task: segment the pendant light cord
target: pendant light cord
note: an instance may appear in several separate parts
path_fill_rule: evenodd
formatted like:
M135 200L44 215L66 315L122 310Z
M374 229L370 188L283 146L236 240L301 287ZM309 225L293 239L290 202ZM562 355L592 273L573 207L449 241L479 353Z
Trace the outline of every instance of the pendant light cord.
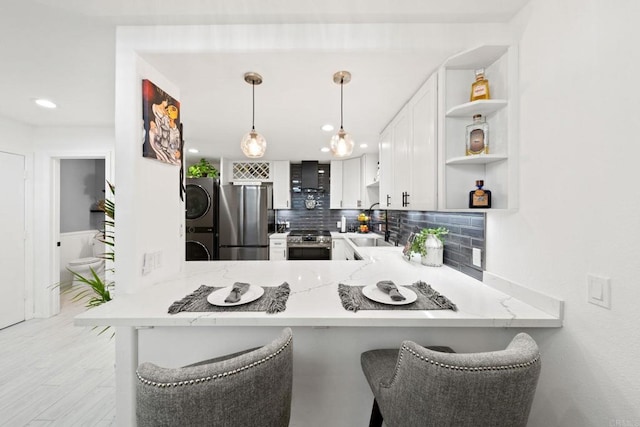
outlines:
M343 130L343 85L344 77L341 77L341 83L340 81L341 89L341 125L340 129Z
M252 81L252 130L255 131L255 86L255 81Z

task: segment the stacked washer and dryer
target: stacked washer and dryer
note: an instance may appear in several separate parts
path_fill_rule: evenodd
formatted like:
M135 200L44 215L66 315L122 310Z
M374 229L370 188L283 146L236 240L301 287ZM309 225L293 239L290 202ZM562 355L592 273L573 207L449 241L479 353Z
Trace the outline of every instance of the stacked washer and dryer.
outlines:
M212 178L187 178L186 183L186 261L209 261L218 259L217 225L218 205L218 181Z

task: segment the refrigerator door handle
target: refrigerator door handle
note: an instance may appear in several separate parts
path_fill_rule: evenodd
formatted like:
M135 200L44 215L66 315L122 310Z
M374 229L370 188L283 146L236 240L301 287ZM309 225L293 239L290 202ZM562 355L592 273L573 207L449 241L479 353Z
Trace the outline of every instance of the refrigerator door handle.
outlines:
M245 244L244 232L245 224L245 197L244 186L239 186L239 208L238 213L239 217L238 236L238 244L243 245Z

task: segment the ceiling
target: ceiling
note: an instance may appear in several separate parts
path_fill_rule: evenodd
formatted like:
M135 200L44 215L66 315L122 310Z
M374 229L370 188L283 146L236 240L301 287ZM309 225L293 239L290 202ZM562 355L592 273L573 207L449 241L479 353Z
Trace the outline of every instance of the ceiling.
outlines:
M178 3L168 0L142 1L118 0L3 0L4 13L0 15L0 54L2 58L0 115L34 126L114 126L115 58L115 30L118 25L167 25L413 23L457 24L507 23L529 0L391 0L282 0L278 2L259 0L227 0L223 1L183 0ZM268 141L266 159L329 161L331 156L320 151L333 135L320 129L325 123L340 126L340 87L331 80L334 72L345 69L352 73L352 81L344 87L344 127L357 141L353 156L377 151L377 135L427 77L444 59L460 50L456 43L439 40L419 53L398 50L324 51L290 50L252 52L145 54L144 58L180 88L181 116L187 148L199 148L199 154L187 154L187 159L228 157L242 158L239 141L251 126L251 86L242 79L245 72L254 71L262 75L264 82L255 88L255 127ZM35 98L47 98L59 104L56 110L45 110L32 103Z

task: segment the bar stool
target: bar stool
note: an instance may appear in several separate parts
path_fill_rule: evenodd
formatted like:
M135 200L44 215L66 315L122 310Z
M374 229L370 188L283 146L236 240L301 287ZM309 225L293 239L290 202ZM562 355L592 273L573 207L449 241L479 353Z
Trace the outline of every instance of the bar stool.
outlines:
M286 327L277 338L266 346L208 360L180 368L165 368L146 362L139 365L137 371L138 382L136 388L137 402L136 413L138 426L200 426L211 425L229 427L244 427L253 425L276 426L288 426L290 417L292 390L292 330Z
M541 366L538 346L528 334L520 333L514 337L505 350L481 353L452 353L435 351L421 346L411 341L404 341L400 349L367 351L361 355L361 363L364 374L374 395L374 400L370 426L381 426L383 419L387 427L435 426L440 427L526 426L536 388Z

